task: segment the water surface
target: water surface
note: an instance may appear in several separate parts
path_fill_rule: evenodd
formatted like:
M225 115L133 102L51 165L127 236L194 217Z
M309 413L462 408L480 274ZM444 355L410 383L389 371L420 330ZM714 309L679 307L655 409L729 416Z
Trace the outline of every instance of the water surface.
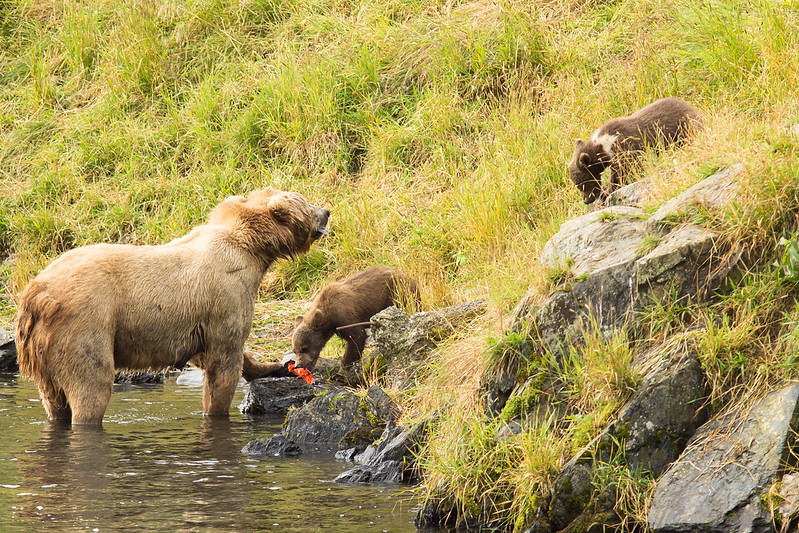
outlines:
M407 487L337 485L330 480L353 465L333 460L333 450L312 451L297 458L250 458L239 450L252 439L280 432L281 419L248 417L235 410L244 393L239 387L229 419L207 419L202 416L201 388L178 385L173 377L162 384L115 386L102 428L69 427L48 422L34 385L13 375L0 375L0 531L270 531L293 532L320 531L355 532L371 531L414 532L413 519L416 503Z

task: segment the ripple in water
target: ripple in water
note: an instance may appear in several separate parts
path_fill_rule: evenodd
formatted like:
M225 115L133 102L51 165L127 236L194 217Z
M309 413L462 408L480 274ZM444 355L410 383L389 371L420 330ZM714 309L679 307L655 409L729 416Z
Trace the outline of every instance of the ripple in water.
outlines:
M116 386L102 428L69 427L48 422L33 384L8 375L0 377L0 486L0 531L116 531L125 530L202 531L207 530L304 532L333 530L340 532L385 531L396 532L413 531L414 498L406 487L382 486L342 486L330 481L351 465L334 461L330 450L289 458L252 459L239 451L249 440L279 432L282 421L244 417L234 409L229 419L205 419L201 412L201 388L177 385L173 379L161 384ZM243 393L239 390L233 404L237 405Z

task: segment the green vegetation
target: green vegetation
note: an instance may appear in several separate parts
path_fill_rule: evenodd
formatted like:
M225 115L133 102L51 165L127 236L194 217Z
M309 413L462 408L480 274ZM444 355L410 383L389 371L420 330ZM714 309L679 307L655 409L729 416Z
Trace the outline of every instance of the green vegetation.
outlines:
M416 414L447 412L432 424L429 443L422 456L423 492L429 499L455 497L460 509L482 520L500 519L509 529L524 530L563 462L602 429L641 378L629 367L633 351L696 325L696 346L711 381L714 404L796 374L799 337L797 218L799 203L799 135L789 129L799 122L799 4L795 1L647 0L575 1L267 0L178 0L171 2L10 0L0 6L0 325L11 326L19 292L38 270L66 249L96 242L161 243L189 231L224 197L269 185L301 192L312 202L330 208L332 233L303 258L277 263L264 282L256 327L272 327L272 337L252 340L256 348L281 351L298 305L326 282L374 264L397 266L419 280L427 309L485 296L491 303L491 315L436 352L424 383L400 398ZM743 243L752 268L709 305L667 299L652 303L628 333L590 339L559 362L521 335L505 332L510 311L526 293L543 299L552 285L568 280L568 272L548 272L538 263L538 251L563 221L586 210L565 172L575 138L585 137L609 117L626 114L666 94L683 97L703 110L707 128L693 143L644 160L642 175L652 176L657 194L648 210L718 169L740 161L747 167L741 195L727 212L692 215L692 220L720 230L728 245ZM480 404L478 369L511 363L517 376L537 376L546 368L557 380L568 423L532 410L537 389L515 403L528 420L519 435L496 439L501 419L487 419ZM651 480L611 467L601 474L623 488L629 530L645 518Z

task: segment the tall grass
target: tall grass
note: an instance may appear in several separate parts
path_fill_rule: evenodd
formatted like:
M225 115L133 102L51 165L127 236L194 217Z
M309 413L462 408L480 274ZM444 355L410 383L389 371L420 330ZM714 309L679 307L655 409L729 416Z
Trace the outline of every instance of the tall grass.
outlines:
M729 244L745 243L753 267L726 296L702 307L654 301L634 329L643 345L695 325L700 357L714 384L714 401L722 401L749 382L770 383L793 373L797 337L796 282L788 276L781 241L797 231L799 137L789 132L799 110L799 11L795 2L752 1L623 0L604 2L489 0L365 0L357 3L328 0L179 0L171 2L13 0L0 6L0 324L11 324L19 292L42 267L66 249L97 242L161 243L190 230L225 196L269 185L298 191L332 211L332 233L304 257L276 265L264 284L263 299L307 300L324 283L378 262L400 267L419 280L427 308L482 297L493 302L489 317L435 353L425 383L404 397L410 412L427 413L458 406L435 427L426 461L425 488L460 497L461 507L486 518L511 509L506 526L521 530L560 462L601 428L636 381L628 366L631 345L626 337L593 340L558 370L570 389L571 426L535 424L516 437L498 444L479 406L479 373L489 338L502 338L510 321L508 313L531 287L533 299L546 297L548 274L538 263L538 250L563 221L585 210L564 171L576 138L587 136L608 118L629 113L663 95L682 96L702 109L707 127L693 143L647 159L643 172L655 179L656 195L648 209L725 165L741 161L747 170L738 202L724 213L710 213L701 222L721 231ZM520 360L529 375L547 361L547 353ZM641 500L630 504L639 515Z

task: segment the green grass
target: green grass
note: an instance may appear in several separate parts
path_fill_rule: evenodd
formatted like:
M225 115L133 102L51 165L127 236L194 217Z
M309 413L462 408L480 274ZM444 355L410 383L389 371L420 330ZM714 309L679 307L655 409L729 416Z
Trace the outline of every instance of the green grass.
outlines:
M491 315L434 353L426 382L402 399L419 417L454 404L453 415L434 426L424 471L426 495L456 495L463 508L489 519L511 509L510 529L523 530L562 462L600 430L638 379L628 366L633 351L691 327L717 403L793 375L799 345L795 246L799 200L799 137L788 129L799 122L799 7L796 2L652 0L573 2L369 0L354 3L329 0L179 0L169 3L13 0L0 6L0 326L12 325L19 292L40 269L67 249L96 242L161 243L188 232L224 197L268 185L302 192L311 202L331 208L333 232L302 259L277 263L264 282L252 347L272 359L286 347L285 333L301 304L326 283L373 264L397 265L419 280L426 309L480 297L491 300ZM695 220L722 233L727 244L746 243L752 268L723 295L703 307L664 299L643 310L629 335L592 340L560 367L506 330L510 312L525 294L538 302L569 273L541 268L537 253L562 222L586 211L565 171L576 137L584 138L610 117L626 114L666 94L683 97L703 110L706 128L691 144L645 159L641 174L653 177L654 197L646 211L720 168L741 161L746 167L743 191L733 206L721 213L701 213ZM538 375L544 368L560 374L571 419L532 425L519 437L497 444L495 421L486 421L479 405L479 374L487 366L511 361L520 377ZM638 521L646 501L626 502ZM650 238L638 253L645 253L658 243Z

